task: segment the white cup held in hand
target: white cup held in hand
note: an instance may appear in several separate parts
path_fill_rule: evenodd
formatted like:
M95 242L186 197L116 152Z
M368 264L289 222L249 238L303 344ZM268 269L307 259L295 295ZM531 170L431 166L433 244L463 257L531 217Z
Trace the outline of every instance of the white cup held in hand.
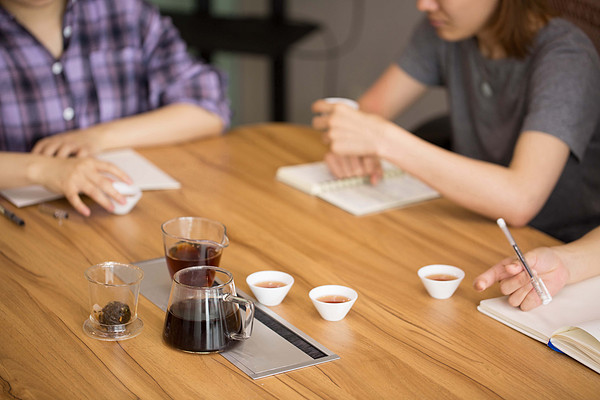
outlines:
M324 99L327 103L336 104L344 104L350 107L358 110L359 106L357 102L353 100L347 98L337 97L329 97Z
M118 181L113 182L113 186L120 194L124 196L126 201L125 204L121 204L111 199L114 206L113 214L119 215L123 215L129 213L142 196L142 192L136 185L131 185Z

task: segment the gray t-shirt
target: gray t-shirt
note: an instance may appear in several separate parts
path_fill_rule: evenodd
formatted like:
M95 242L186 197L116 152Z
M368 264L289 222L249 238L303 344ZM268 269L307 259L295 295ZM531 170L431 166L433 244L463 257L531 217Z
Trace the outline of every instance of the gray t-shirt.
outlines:
M565 241L574 240L600 224L600 59L592 43L582 31L566 20L555 18L538 33L529 55L523 60L511 58L495 60L484 58L478 49L476 39L472 38L456 42L447 42L438 37L433 27L425 19L417 28L398 62L399 66L411 76L429 86L443 86L447 88L450 110L453 150L468 157L507 166L513 156L514 146L521 132L530 130L545 132L558 138L569 146L571 154L564 170L545 206L531 222L532 226Z

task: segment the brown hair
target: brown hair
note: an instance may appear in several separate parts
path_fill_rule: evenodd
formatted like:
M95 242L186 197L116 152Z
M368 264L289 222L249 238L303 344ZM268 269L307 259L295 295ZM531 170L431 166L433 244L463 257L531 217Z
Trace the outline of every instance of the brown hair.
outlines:
M545 26L552 17L556 15L552 8L549 5L547 0L500 0L494 14L490 17L489 25L494 35L506 53L507 57L523 58L527 55L537 33L541 27Z

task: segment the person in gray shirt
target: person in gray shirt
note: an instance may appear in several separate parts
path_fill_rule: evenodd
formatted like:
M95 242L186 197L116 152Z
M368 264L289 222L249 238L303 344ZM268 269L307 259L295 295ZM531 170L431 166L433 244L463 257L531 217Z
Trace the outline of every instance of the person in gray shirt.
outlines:
M319 100L313 104L315 128L324 130L332 150L325 159L336 177L370 175L373 183L381 177L379 159L389 160L439 191L443 196L467 208L490 218L502 217L512 226L530 225L564 241L577 239L600 224L600 59L591 41L581 30L566 20L553 17L544 0L517 2L505 0L419 0L416 6L428 16L417 27L407 47L397 62L393 63L359 100L360 111ZM453 148L449 151L422 140L390 120L420 97L429 86L444 86L448 92Z

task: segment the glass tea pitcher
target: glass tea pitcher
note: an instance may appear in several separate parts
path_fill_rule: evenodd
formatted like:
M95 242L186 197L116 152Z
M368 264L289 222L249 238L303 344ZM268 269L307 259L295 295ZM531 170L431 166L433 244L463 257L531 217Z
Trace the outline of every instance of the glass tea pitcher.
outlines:
M253 302L237 296L232 274L224 269L213 266L195 266L183 269L174 273L163 332L163 339L170 346L184 351L198 353L211 353L224 351L239 341L249 338L252 332L254 315L254 306Z

